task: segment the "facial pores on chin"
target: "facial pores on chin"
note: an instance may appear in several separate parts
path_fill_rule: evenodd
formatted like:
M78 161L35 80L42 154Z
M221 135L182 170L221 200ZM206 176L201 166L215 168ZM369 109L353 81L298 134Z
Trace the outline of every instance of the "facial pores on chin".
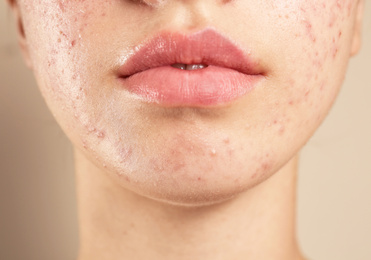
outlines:
M171 21L164 22L167 18L172 19L175 15L166 13L168 0L164 2L160 11L137 5L129 1L48 1L21 1L25 17L26 31L36 76L45 99L59 123L76 146L99 167L117 176L123 185L150 194L170 194L180 197L185 194L228 194L246 189L264 180L285 164L307 140L325 116L335 97L342 81L349 53L351 26L351 17L354 13L355 1L350 0L312 1L239 1L204 10L219 10L217 20L214 13L201 13L204 23L199 29L209 26L222 31L247 50L252 50L265 66L267 77L259 87L231 106L206 112L198 109L167 109L142 103L132 98L116 84L115 71L118 64L147 34L171 28ZM175 29L184 31L178 20ZM195 6L183 5L196 13Z

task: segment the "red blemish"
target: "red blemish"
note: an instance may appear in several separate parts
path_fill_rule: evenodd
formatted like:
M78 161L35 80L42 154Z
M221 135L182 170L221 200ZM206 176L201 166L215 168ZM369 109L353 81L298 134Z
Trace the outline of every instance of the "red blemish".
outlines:
M334 46L332 54L334 59L335 59L337 55L339 50L337 46Z
M332 11L331 16L329 23L329 27L332 28L335 24L337 20L337 15L333 12Z
M65 10L65 2L63 1L59 1L58 4L59 8L63 13Z
M84 140L82 140L82 144L84 149L87 149L87 142Z
M104 139L105 135L105 132L101 131L97 131L96 134L99 139Z
M308 21L307 20L303 20L303 23L306 29L308 37L310 38L313 43L315 43L317 40L313 32L313 28L312 24Z
M263 170L267 170L269 168L269 164L265 162L264 162L261 167Z
M172 170L174 172L176 172L180 170L185 167L185 163L184 162L180 162L178 163L174 163Z
M342 31L339 31L338 36L339 40L340 39L342 35Z

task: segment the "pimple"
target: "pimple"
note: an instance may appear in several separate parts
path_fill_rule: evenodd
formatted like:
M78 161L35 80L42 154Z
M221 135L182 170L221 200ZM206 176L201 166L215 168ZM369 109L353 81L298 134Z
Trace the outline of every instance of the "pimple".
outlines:
M66 2L64 1L58 1L58 5L59 9L63 12L65 12L66 6Z
M261 168L265 171L270 168L270 164L268 162L264 162L263 164L262 162Z
M86 140L83 140L81 141L84 149L87 150L88 148Z
M230 139L229 138L225 138L224 140L223 138L223 143L225 144L229 144L230 143Z
M337 46L334 46L332 52L332 56L334 60L337 56L339 49Z
M314 43L318 40L317 39L313 32L313 26L311 22L306 19L303 19L302 22L304 25L306 29L307 36L310 38L313 43Z
M72 40L70 43L70 46L73 47L75 46L76 42L76 40Z
M98 131L97 130L96 135L99 139L104 139L105 137L105 132L103 131Z
M278 133L280 133L278 134L282 136L285 132L285 127L283 126L282 125L279 129Z

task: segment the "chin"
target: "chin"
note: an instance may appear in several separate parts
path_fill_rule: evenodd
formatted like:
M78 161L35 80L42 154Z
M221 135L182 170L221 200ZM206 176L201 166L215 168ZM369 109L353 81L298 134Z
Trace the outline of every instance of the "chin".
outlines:
M113 173L114 181L119 184L122 188L148 199L169 205L185 207L202 207L220 204L235 198L242 193L251 189L263 182L273 174L277 169L276 165L265 163L262 165L253 161L249 163L245 161L243 162L227 163L224 161L217 162L212 160L208 161L204 159L204 163L200 165L190 161L180 169L174 170L173 165L168 165L169 167L159 168L148 171L143 171L143 166L141 171L135 171L128 175L126 170L121 173Z

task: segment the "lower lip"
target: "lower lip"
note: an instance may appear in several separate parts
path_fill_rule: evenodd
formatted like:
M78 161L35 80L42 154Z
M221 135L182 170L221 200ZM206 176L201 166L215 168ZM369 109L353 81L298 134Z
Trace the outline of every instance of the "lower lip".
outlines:
M195 107L216 106L230 103L250 92L263 77L261 74L255 75L248 75L229 68L214 66L209 66L205 68L196 70L183 70L168 66L164 66L146 70L135 74L126 78L119 78L125 89L132 93L145 102L151 103L155 103L166 106L191 106Z

